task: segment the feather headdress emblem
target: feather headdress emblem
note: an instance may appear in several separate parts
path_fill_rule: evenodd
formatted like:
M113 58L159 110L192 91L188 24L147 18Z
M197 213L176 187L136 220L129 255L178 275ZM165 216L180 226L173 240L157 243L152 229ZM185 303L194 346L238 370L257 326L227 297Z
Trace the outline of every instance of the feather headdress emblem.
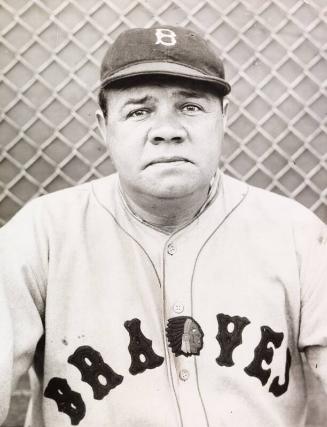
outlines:
M203 347L203 338L204 334L200 326L192 317L184 316L180 316L169 319L166 329L166 333L169 345L176 356L183 355L187 357L194 355L199 355L200 351Z

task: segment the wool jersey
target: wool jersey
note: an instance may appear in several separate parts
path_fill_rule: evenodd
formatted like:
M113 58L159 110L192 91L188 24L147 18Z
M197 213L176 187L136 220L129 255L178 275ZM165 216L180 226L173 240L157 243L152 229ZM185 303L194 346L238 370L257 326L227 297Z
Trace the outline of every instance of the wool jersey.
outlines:
M304 378L302 352L327 390L327 227L310 211L292 200L248 185L221 174L217 192L205 209L188 224L168 235L142 222L129 211L120 196L118 175L114 175L41 197L27 204L0 231L0 335L2 346L0 357L0 424L5 420L12 391L21 375L31 368L32 394L25 426L33 427L68 427L72 425L91 427L251 427L300 427L305 425L307 393Z

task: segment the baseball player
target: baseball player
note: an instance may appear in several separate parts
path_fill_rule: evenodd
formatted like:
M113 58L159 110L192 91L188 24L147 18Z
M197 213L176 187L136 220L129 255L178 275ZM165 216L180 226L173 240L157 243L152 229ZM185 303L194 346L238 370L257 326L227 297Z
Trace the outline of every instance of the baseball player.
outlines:
M170 26L147 29L134 29L123 32L105 54L101 69L100 109L97 113L99 127L117 170L116 174L39 198L27 204L0 232L0 338L0 424L5 421L11 394L20 376L32 367L32 396L25 425L36 427L68 427L74 425L90 427L232 427L237 426L300 427L305 425L307 392L304 379L302 352L327 390L327 229L314 214L294 201L250 186L222 174L218 168L226 115L226 96L230 91L221 60L200 36L190 30Z

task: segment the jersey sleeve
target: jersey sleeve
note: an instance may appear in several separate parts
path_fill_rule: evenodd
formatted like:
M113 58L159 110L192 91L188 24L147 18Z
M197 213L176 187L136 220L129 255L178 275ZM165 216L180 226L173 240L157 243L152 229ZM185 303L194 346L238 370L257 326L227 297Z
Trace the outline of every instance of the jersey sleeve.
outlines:
M4 421L8 413L10 398L20 376L28 370L32 363L36 346L43 333L43 321L46 281L46 274L48 253L45 229L43 219L40 213L41 204L39 200L35 200L24 207L15 215L13 219L0 229L0 338L1 342L0 363L0 426Z
M327 226L314 215L310 212L306 212L306 218L296 230L298 247L299 270L301 287L301 314L299 338L299 348L304 351L307 359L314 373L321 381L327 393Z

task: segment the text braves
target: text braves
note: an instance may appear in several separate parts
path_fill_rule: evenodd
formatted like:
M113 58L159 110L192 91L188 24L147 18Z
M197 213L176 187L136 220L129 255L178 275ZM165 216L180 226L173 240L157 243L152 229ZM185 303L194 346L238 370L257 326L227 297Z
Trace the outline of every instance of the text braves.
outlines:
M68 359L68 363L76 367L81 372L81 380L87 383L92 389L94 399L100 400L107 396L112 390L123 382L124 377L115 372L103 359L100 353L89 346L79 346ZM141 330L141 321L136 319L125 321L124 326L129 335L130 341L128 348L131 359L129 370L131 375L138 375L149 369L154 369L162 365L164 361L163 357L155 353L152 347L152 341L144 336ZM220 353L216 360L218 366L230 367L234 366L233 355L235 348L242 344L242 332L251 322L246 317L232 316L221 313L217 315L218 331L216 338L220 347ZM59 411L69 416L72 425L78 425L85 416L86 412L86 406L81 394L71 389L66 379L55 377L49 381L44 393L45 397L52 399L56 402ZM261 338L254 351L254 357L250 364L244 368L245 373L250 376L258 378L262 386L266 385L271 375L271 369L262 367L263 361L267 365L271 364L274 354L274 350L281 346L284 336L283 332L275 332L268 326L261 326ZM202 340L204 335L200 326L195 320L189 317L173 318L181 332L180 345L189 349L187 353L179 348L172 350L176 357L181 356L199 355L202 348ZM281 385L278 377L273 378L268 391L277 397L287 392L289 381L289 374L291 363L291 356L290 351L287 347L284 381ZM166 333L169 334L169 326ZM192 340L186 343L186 339Z

